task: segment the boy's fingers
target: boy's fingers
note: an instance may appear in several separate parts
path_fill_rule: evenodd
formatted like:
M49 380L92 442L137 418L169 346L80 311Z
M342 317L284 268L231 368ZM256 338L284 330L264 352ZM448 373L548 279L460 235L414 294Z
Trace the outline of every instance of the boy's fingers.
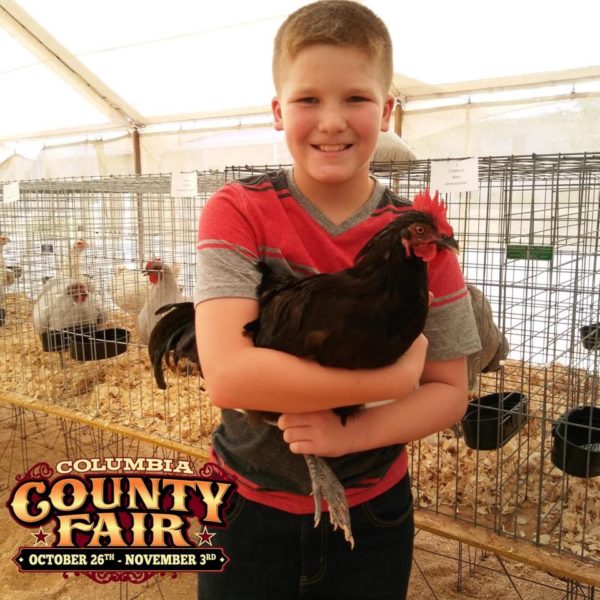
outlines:
M307 442L300 441L298 442L293 442L289 444L290 451L295 454L310 454L311 452L310 448Z
M298 426L303 415L299 414L284 413L278 418L277 425L280 430L284 430L294 426Z

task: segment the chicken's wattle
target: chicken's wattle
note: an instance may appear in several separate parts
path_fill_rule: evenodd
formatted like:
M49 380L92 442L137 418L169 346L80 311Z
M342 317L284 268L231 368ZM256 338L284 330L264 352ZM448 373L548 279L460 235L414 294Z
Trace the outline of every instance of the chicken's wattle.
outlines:
M414 255L420 258L425 262L430 262L436 257L437 253L437 245L433 242L427 243L418 245L413 247L413 251Z

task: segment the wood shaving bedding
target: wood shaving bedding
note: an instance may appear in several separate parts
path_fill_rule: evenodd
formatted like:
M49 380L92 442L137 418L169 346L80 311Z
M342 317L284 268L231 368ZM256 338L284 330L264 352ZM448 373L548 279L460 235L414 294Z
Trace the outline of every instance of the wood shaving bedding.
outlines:
M498 450L476 452L449 430L410 445L410 461L415 499L418 505L468 521L511 537L541 544L600 563L600 478L585 479L568 476L550 462L552 422L574 405L584 403L584 398L599 396L597 375L555 363L545 367L509 360L500 374L489 374L481 376L481 393L519 390L528 396L530 418L521 431ZM72 359L68 354L42 352L40 340L31 327L31 302L24 294L11 294L6 297L7 323L0 330L0 384L24 396L61 404L104 422L115 422L153 435L209 449L210 435L220 418L220 412L211 404L200 377L185 377L186 365L181 365L182 373L167 372L168 389L163 391L156 388L146 347L138 346L135 324L125 313L114 313L110 326L124 327L131 332L130 346L124 354L107 360L81 363Z
M180 364L180 373L165 372L169 388L164 391L156 387L146 346L138 345L135 324L126 313L114 312L109 327L123 327L130 332L130 342L126 352L113 358L97 361L80 362L71 358L68 352L43 352L40 339L31 326L31 301L23 294L12 294L6 297L7 323L0 331L0 385L19 394L42 401L59 404L100 420L117 422L121 425L139 429L156 436L208 448L212 431L220 419L220 411L211 404L201 379L195 373L185 377L188 366Z
M529 398L529 420L519 433L499 449L478 451L469 447L450 430L409 445L413 492L418 505L480 525L516 539L520 538L600 562L600 478L581 478L568 475L553 465L550 459L552 440L552 421L589 394L592 376L588 372L556 364L544 367L508 360L501 376L483 375L481 395L502 390L524 392Z

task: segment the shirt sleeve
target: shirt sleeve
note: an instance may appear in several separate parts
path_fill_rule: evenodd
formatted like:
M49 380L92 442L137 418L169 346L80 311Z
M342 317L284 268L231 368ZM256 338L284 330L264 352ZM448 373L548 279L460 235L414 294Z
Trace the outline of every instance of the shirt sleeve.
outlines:
M481 349L479 336L469 294L456 255L449 251L442 251L429 265L429 288L434 296L429 312L424 331L429 343L427 361L440 361L449 360L474 353Z
M197 282L194 297L194 305L207 300L222 297L234 297L257 298L256 288L260 280L260 275L255 266L258 259L257 241L252 226L245 215L243 191L240 186L230 184L225 186L209 199L201 214L199 224L196 263Z

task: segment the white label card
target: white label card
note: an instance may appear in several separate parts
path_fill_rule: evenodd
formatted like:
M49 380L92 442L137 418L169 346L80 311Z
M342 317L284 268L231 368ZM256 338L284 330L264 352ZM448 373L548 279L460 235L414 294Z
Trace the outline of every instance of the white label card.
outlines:
M479 184L478 157L459 160L433 161L431 165L430 190L432 194L436 192L465 192L478 190Z
M11 182L3 185L3 204L7 204L15 202L20 199L20 195L19 182Z
M198 196L197 173L195 172L177 173L172 173L171 180L171 196L174 198L180 198Z

